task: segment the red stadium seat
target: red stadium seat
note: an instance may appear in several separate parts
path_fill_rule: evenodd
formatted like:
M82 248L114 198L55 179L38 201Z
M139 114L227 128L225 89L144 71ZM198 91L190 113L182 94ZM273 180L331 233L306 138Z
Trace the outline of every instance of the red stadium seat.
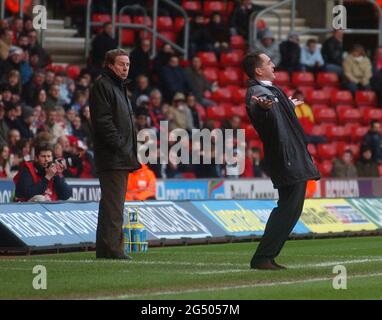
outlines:
M305 97L309 96L314 89L314 87L312 86L300 86L295 90L298 90L302 92L304 97L305 100Z
M133 45L135 42L135 31L127 28L122 28L120 29L121 35L121 44L124 46ZM120 17L119 22L130 23L132 22L131 17L127 15L124 15Z
M171 31L160 31L159 34L160 34L169 40L173 42L176 42L176 37L177 37L175 32ZM164 41L158 38L157 41L157 46L160 47L165 43Z
M327 87L338 87L340 84L338 76L336 73L326 72L320 72L317 74L317 78L316 82L319 88Z
M74 80L79 76L81 70L80 66L76 65L68 65L66 68L66 70L68 77Z
M370 90L364 91L357 90L355 95L355 99L357 106L367 106L376 107L377 105L377 97L375 92Z
M290 80L288 72L284 71L276 71L275 73L275 77L274 84L278 86L289 86L290 84Z
M306 101L311 104L316 103L328 104L330 99L330 96L323 90L314 90L310 92L306 98Z
M133 23L136 24L143 24L149 27L153 26L152 25L152 20L150 16L146 16L146 20L144 16L134 16L133 19Z
M358 122L361 120L361 113L358 109L352 108L351 109L347 109L343 111L338 112L338 117L340 125L341 124L351 123Z
M244 128L245 130L245 137L246 141L254 140L255 139L259 139L258 133L257 132L252 125L248 125Z
M241 85L242 83L241 70L238 68L229 67L224 69L219 72L219 86L236 85Z
M242 120L243 121L247 123L249 122L247 118L247 113L245 105L239 105L237 106L233 106L231 109L231 115L234 116L239 116Z
M292 96L293 96L293 94L295 91L295 89L293 89L287 86L283 86L281 87L280 87L287 96L287 97Z
M207 117L207 114L205 108L199 104L197 104L196 107L196 109L200 117L200 118L203 122L206 121Z
M226 8L225 3L222 1L206 1L204 2L203 13L208 16L212 14L214 12L218 12L223 15L225 14Z
M318 104L313 104L312 103L311 108L313 112L318 112L315 110L328 109L329 107L329 105L325 104L324 104L316 103Z
M364 124L366 125L370 124L371 121L375 120L382 121L382 110L380 109L372 108L368 109L370 108L366 109L362 112L363 116L362 119Z
M292 75L292 83L295 87L306 86L314 86L314 77L313 73L309 72L293 72Z
M327 108L328 109L319 109L314 111L314 114L315 122L319 124L324 122L329 123L335 123L337 122L337 118L335 110Z
M330 128L329 126L326 132L327 137L330 142L335 141L346 141L348 138L344 127L342 126L331 126Z
M182 17L178 17L180 16L176 17L175 16L174 25L174 29L176 33L178 33L182 31L184 27L185 23L185 19Z
M232 49L236 49L245 50L246 44L244 38L240 35L233 35L235 36L231 36L230 41L230 46Z
M360 152L360 144L339 143L337 143L337 144L337 155L338 157L342 157L343 153L347 150L350 150L353 154L353 155L356 160L359 156Z
M325 136L326 134L326 126L320 125L315 125L312 127L311 134L314 135L321 136Z
M243 104L245 103L246 91L248 91L244 88L240 88L234 91L231 91L232 99L233 103L236 104Z
M317 155L317 150L315 145L313 144L308 144L307 149L308 147L308 150L311 155L311 156L315 158Z
M209 82L213 82L218 81L219 71L219 69L215 67L207 67L203 69L203 73L206 78Z
M345 112L347 110L351 109L355 109L353 105L341 104L335 106L335 110L336 110L338 116L341 113Z
M337 152L336 145L333 143L327 143L325 144L319 144L317 148L318 156L321 159L326 160L330 160L336 157Z
M167 16L158 16L157 19L157 30L160 31L174 31L174 25L172 20L171 17Z
M318 168L320 172L323 177L329 177L331 173L333 166L333 165L332 161L328 160L324 160L318 164Z
M201 11L201 5L199 1L182 1L182 5L183 9L189 12L192 12Z
M224 88L219 88L215 91L211 93L211 99L217 102L218 103L227 102L231 102L231 93L229 89L222 87Z
M203 66L206 67L216 67L218 66L218 62L216 56L214 52L209 52L205 51L207 52L198 52L197 55L201 60Z
M363 138L368 131L369 130L369 126L361 126L359 127L354 127L352 133L352 137L351 139L353 143L359 143Z
M225 115L225 111L224 107L218 106L211 106L207 108L207 118L210 119L221 121L225 120L226 116Z
M340 90L336 92L330 97L332 98L331 101L332 105L335 106L339 104L348 104L353 105L353 97L351 91L347 90Z
M100 22L102 23L111 22L111 15L107 14L92 14L92 22ZM98 33L102 31L102 27L100 26L96 26L98 27L94 27L95 32Z
M234 50L236 51L226 52L221 53L220 64L221 65L225 67L238 67L241 65L243 58L243 51L239 50Z

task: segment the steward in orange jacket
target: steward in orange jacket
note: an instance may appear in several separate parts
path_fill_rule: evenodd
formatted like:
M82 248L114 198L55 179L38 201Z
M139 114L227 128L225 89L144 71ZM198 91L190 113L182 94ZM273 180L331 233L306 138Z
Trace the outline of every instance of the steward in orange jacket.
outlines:
M128 184L126 193L125 198L126 201L139 200L144 200L155 199L156 195L156 177L152 170L151 170L143 163L141 168L133 172L128 174Z

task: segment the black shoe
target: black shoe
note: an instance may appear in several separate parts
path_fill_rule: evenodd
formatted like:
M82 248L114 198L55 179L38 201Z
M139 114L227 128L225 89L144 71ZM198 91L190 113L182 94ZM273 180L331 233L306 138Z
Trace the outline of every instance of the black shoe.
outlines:
M250 265L251 269L266 270L272 270L276 271L281 269L274 264L272 262L270 259L266 259L268 260L259 261L259 262L252 260Z
M271 261L273 265L274 265L280 269L286 269L288 268L284 266L277 263L276 263L274 259L271 260L273 261Z

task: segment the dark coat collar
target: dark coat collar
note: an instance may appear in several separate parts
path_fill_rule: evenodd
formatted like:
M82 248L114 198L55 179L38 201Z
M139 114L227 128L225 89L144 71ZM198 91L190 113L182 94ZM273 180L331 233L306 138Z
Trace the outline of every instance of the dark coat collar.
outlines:
M128 79L124 80L117 76L110 68L106 67L105 67L103 71L103 75L111 79L114 83L120 87L124 87L131 81Z

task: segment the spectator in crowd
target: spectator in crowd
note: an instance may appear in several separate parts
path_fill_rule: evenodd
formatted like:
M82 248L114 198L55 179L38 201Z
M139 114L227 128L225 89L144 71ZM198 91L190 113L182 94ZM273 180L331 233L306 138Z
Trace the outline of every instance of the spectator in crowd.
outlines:
M82 129L82 125L81 118L79 115L75 115L73 121L71 122L72 128L72 135L78 139L78 140L83 141L85 140L85 134Z
M23 24L23 20L21 17L17 16L13 18L11 24L11 28L14 34L16 39L22 34L24 26Z
M10 152L9 148L6 144L2 144L0 147L0 178L10 178L10 166L11 168L10 161Z
M53 108L58 106L62 106L65 104L65 100L62 99L60 93L60 86L55 84L52 84L49 89L49 91L45 104L46 108Z
M16 129L10 129L8 133L8 145L10 149L11 153L15 153L17 148L16 146L18 141L21 139L20 132Z
M150 122L151 126L154 126L158 131L160 126L160 121L161 121L165 120L165 116L162 109L162 95L160 91L161 90L155 89L150 93L150 99L148 105L148 113L150 117Z
M372 159L379 164L381 164L382 162L382 140L381 125L379 121L375 120L373 120L370 125L370 129L369 130L363 138L362 143L363 146L365 146L369 147L372 151Z
M16 45L21 48L24 52L25 53L26 51L28 55L29 53L29 41L28 36L24 33L18 37Z
M66 134L65 128L64 128L60 122L59 116L58 113L58 109L57 107L55 108L51 108L47 109L46 114L46 120L42 127L41 126L38 130L39 132L44 131L48 132L53 136L54 140L54 143L57 139Z
M9 55L9 51L12 44L13 34L11 30L9 29L0 29L0 64L4 61L8 59Z
M136 80L137 76L142 75L149 77L151 74L150 65L151 67L150 55L151 41L148 39L141 39L140 45L132 50L130 54L131 67L129 72L129 76L128 78L134 81Z
M213 51L214 51L218 59L220 59L220 53L229 51L229 44L230 40L229 36L230 34L228 29L226 25L223 21L220 12L215 12L210 16L210 21L208 25L208 32Z
M189 108L186 103L186 99L184 93L179 92L174 95L172 107L171 105L166 115L167 120L169 121L168 124L169 131L171 131L178 128L182 129L189 130L189 131L193 129L193 122L191 110Z
M24 17L24 21L23 22L24 26L23 30L24 28L23 32L27 34L29 32L34 30L33 25L33 19L30 17Z
M34 137L34 135L31 129L33 124L35 120L34 110L32 107L28 106L24 106L22 110L22 116L17 123L16 129L18 129L22 138L24 138L28 140L32 140Z
M126 201L140 201L151 200L156 199L156 177L153 171L146 165L142 164L141 168L129 174L126 193L125 198Z
M253 166L253 155L252 148L248 146L246 149L245 156L245 166L244 171L241 175L241 177L247 178L254 177Z
M348 55L345 59L343 63L343 67L345 79L344 87L349 90L351 90L353 94L358 90L370 89L370 80L372 76L372 67L370 59L367 56L363 47L359 44L355 44Z
M57 73L54 78L53 84L59 87L59 96L63 103L63 105L66 105L70 103L71 99L71 93L68 87L66 74L63 72L59 72L61 73Z
M252 153L253 171L254 175L252 176L262 178L266 177L266 175L263 169L263 167L261 159L261 150L257 147L253 147L252 149Z
M298 119L304 130L305 135L307 143L317 144L320 143L324 143L328 140L323 136L315 135L312 134L313 127L315 123L314 116L311 106L305 102L296 106L295 109L296 115ZM299 101L304 101L304 95L301 91L297 90L293 94L293 99L297 99Z
M187 95L186 102L187 106L191 112L192 116L192 119L193 127L197 129L201 129L202 125L202 120L201 122L200 114L197 109L197 101L195 95L191 94Z
M160 74L161 68L166 65L167 65L170 59L175 53L171 45L165 43L161 48L157 54L153 61L153 68L152 68L154 80L157 80Z
M92 128L90 116L90 109L88 105L86 105L80 110L81 124L82 131L84 132L84 141L90 150L93 150L93 141Z
M231 16L230 26L231 28L231 33L240 35L244 37L244 39L248 39L249 35L249 22L251 14L256 11L257 12L261 11L265 7L259 5L253 4L251 0L240 0L235 7Z
M34 54L38 55L39 59L39 64L42 69L51 63L51 58L47 52L42 47L38 42L38 35L36 30L30 30L29 32L28 30L29 48L29 52L30 56L34 55Z
M370 147L366 146L362 147L361 148L361 155L356 165L358 177L379 177L379 174L378 165L372 158L372 151Z
M333 162L333 167L331 172L331 176L333 177L340 178L357 178L357 170L354 164L353 159L353 154L351 150L345 150L343 154L341 159L336 158Z
M4 145L7 144L7 140L9 128L4 118L5 114L5 109L4 104L0 102L0 145Z
M113 36L113 30L111 22L106 22L103 26L103 31L96 36L93 40L91 46L91 63L88 67L95 67L94 74L98 75L100 71L98 69L102 68L103 63L106 52L113 49L117 48L118 44L116 39Z
M144 95L149 96L151 91L152 91L152 87L150 85L149 79L146 75L142 74L141 74L136 77L136 85L133 91L133 102L135 103L136 100L139 96Z
M301 62L302 71L306 71L316 73L323 70L324 65L324 61L320 50L317 46L317 42L315 39L311 38L312 39L308 39L305 47L301 48L301 57L300 64Z
M72 109L77 113L84 107L87 105L88 105L88 96L85 91L81 90L77 90L74 95L74 100L71 106L71 110Z
M343 62L343 30L339 29L335 29L332 36L325 40L322 46L321 52L325 63L325 68L327 72L333 72L337 74L341 79L343 72L342 66Z
M33 98L32 105L35 109L38 106L40 106L42 110L44 110L48 109L47 102L47 94L45 89L36 90Z
M31 140L29 139L21 138L16 144L16 148L17 152L20 156L21 159L20 163L23 161L30 161L31 159Z
M290 73L292 72L301 70L300 59L301 55L301 51L299 43L299 38L298 34L294 32L290 32L287 40L283 41L280 45L281 63L280 61L279 67L281 70L285 70Z
M11 102L10 102L6 104L6 108L5 121L9 129L10 128L11 129L18 128L19 124L18 113L17 106Z
M53 156L53 150L51 146L46 145L35 146L35 161L31 162L24 162L18 173L14 178L15 186L15 201L19 202L30 201L48 201L67 200L72 196L72 192L61 172L66 168L64 164L58 161L54 161Z
M183 68L179 64L179 59L177 55L173 55L170 59L168 64L161 69L160 78L161 90L164 98L166 102L171 102L176 92L180 92L181 93L186 94L192 91L192 86L188 77Z
M279 43L276 42L272 32L271 30L267 30L262 34L261 41L256 39L255 44L256 49L264 53L271 58L272 61L276 67L279 65L281 57L280 56L280 52Z
M42 89L46 89L45 82L45 75L43 71L41 70L36 70L33 75L30 81L24 85L23 90L23 97L26 103L30 105L32 105L34 102L35 97L37 97L37 93Z
M382 47L380 47L376 49L373 66L373 76L371 80L371 85L373 89L376 93L378 98L378 105L382 107Z
M10 70L7 77L7 84L8 84L10 89L13 94L21 95L22 91L21 80L20 72L16 70Z
M214 142L211 143L211 148L206 148L208 147L202 144L197 146L193 146L193 153L195 152L199 153L200 157L200 164L195 164L195 173L197 178L223 178L224 173L223 172L223 168L222 161L219 160L222 155L218 155L217 148Z
M208 31L208 26L206 25L204 17L202 13L196 13L194 19L190 22L189 27L189 55L191 56L195 55L199 51L211 51L213 48L212 39ZM178 41L177 41L179 45L183 46L184 40L184 31L182 30L179 34Z
M146 108L138 108L135 113L135 125L137 132L144 129L148 129L150 128L149 121L149 116L148 112Z
M12 46L9 51L9 56L5 64L4 65L4 72L7 74L9 71L14 70L18 70L21 75L21 80L23 86L25 84L31 79L33 71L31 68L28 60L25 60L24 54L22 49L18 47L14 46Z
M215 104L213 101L206 98L204 96L206 92L213 91L217 88L217 82L211 83L207 80L203 73L201 60L198 56L194 56L191 61L191 66L187 67L185 71L187 76L190 81L192 87L192 91L197 99L197 101L205 107L210 106Z

